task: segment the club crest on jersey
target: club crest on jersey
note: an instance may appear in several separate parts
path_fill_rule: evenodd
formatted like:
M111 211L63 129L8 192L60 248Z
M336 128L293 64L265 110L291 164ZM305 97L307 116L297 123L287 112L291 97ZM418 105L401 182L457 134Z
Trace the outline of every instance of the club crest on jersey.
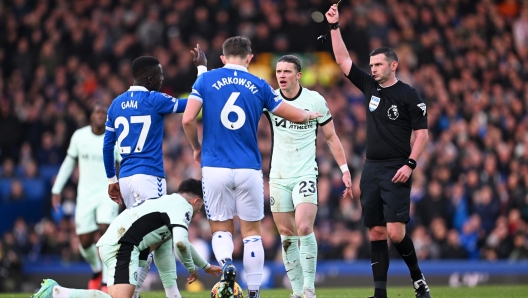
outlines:
M397 105L391 105L391 106L388 110L387 114L388 114L389 119L394 120L396 120L397 119L399 115L399 111L398 110Z
M188 210L185 214L185 220L187 223L188 224L190 223L191 217L190 213Z
M372 113L378 107L380 102L380 98L375 96L371 96L371 99L369 103L369 109Z

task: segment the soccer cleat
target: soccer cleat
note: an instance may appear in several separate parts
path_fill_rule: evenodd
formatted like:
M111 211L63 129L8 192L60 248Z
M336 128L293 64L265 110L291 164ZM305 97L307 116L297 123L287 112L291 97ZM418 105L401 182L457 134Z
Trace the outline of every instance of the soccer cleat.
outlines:
M218 296L222 298L230 298L234 297L234 288L236 276L237 272L235 267L233 264L231 259L226 259L222 269L223 272L221 282L223 283L219 287L218 292Z
M59 284L55 281L51 279L44 279L42 283L41 282L41 287L38 292L33 295L32 298L52 298L53 294L53 288Z
M260 290L249 290L248 293L248 298L260 298L259 291Z
M99 273L94 273L88 283L88 289L91 290L98 290L101 288L102 282L102 272L97 272Z
M413 286L415 290L415 294L416 298L431 298L431 296L429 288L427 284L423 275L422 274L422 279L420 279L416 281L413 282Z
M308 288L304 288L303 294L303 298L316 298L315 290L313 289Z

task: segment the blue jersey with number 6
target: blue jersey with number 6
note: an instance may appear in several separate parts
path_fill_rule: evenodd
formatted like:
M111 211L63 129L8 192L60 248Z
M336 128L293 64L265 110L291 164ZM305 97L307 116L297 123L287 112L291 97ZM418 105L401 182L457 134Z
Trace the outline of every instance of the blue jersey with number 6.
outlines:
M203 167L209 167L261 169L261 157L257 142L257 127L264 108L270 111L275 111L282 102L282 98L278 96L267 82L249 73L244 66L228 64L222 68L213 70L200 75L196 81L189 99L197 100L203 103L202 117L203 121L203 139L201 163Z
M105 168L107 177L111 178L115 176L115 165L112 153L117 141L118 151L122 157L119 179L141 173L158 177L165 177L163 164L162 147L164 124L164 115L174 113L180 113L184 111L187 103L187 99L178 99L161 92L149 91L141 86L131 86L129 90L116 97L108 109L103 151Z

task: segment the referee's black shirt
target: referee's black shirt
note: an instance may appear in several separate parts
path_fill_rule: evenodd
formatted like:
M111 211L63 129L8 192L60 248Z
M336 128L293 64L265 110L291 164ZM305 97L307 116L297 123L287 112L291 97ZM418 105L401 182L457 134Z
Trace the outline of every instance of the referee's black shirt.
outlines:
M396 160L407 159L411 153L411 134L413 130L427 129L427 116L426 107L423 101L414 88L398 80L394 85L384 88L379 85L371 75L361 69L354 62L347 78L364 93L366 101L367 134L366 149L366 158L373 161L380 160Z

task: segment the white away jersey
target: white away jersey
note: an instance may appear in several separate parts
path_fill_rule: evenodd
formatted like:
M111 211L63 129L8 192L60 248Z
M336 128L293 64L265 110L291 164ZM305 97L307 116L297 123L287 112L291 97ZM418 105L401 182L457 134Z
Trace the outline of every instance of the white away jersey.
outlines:
M105 169L103 159L103 145L104 135L95 135L92 131L91 126L86 126L75 131L71 139L67 153L71 157L77 161L79 169L79 178L77 194L78 199L93 199L99 197L108 199L108 182L105 173ZM120 161L119 155L115 149L114 154L114 160Z
M120 243L129 243L135 245L141 250L158 243L168 237L172 237L172 229L176 227L188 230L188 226L193 215L193 210L192 205L188 203L186 199L177 194L171 194L162 196L158 198L153 198L137 202L133 207L124 211L112 222L107 231L98 241L97 246L106 245L114 245Z
M318 92L309 90L301 87L298 95L291 99L284 98L279 88L277 91L283 99L288 101L289 104L302 109L319 112L323 115L322 117L312 120L305 124L295 124L268 111L264 111L270 122L273 138L271 161L270 178L290 178L304 176L312 174L318 175L318 171L316 159L316 139L317 129L319 125L323 126L332 120L331 115L325 100Z

